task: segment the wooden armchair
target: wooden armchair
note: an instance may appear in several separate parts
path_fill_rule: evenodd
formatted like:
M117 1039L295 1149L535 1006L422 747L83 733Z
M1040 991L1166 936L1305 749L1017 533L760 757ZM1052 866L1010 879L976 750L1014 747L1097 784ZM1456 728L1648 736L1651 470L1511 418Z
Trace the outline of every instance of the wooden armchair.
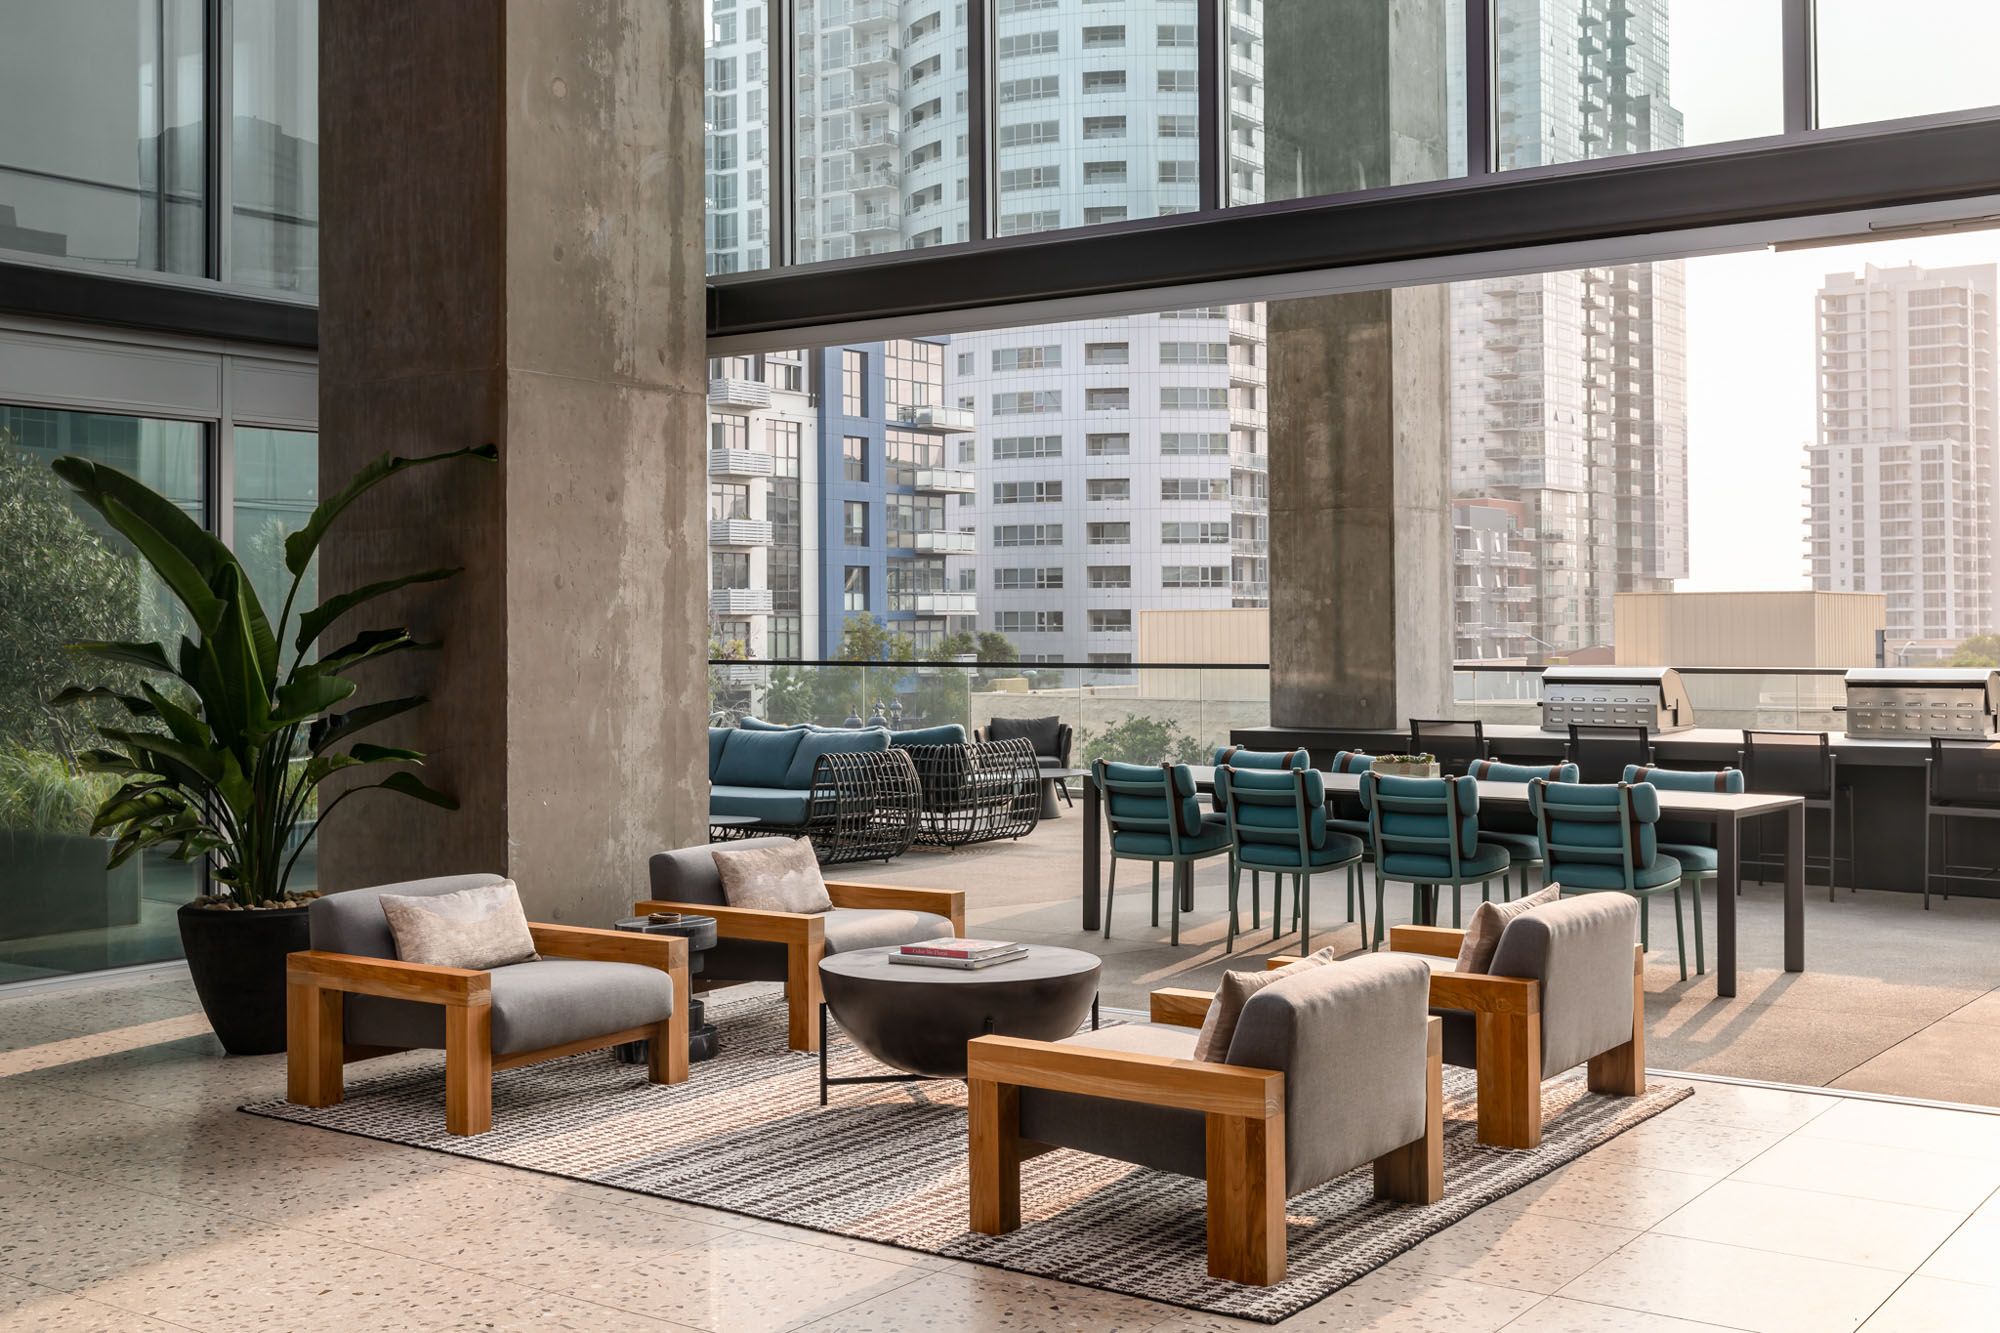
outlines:
M1583 1062L1591 1092L1634 1097L1645 1090L1643 948L1631 942L1638 909L1623 896L1593 895L1541 907L1510 922L1495 954L1492 975L1434 971L1430 979L1430 1005L1445 1012L1444 1059L1450 1064L1477 1069L1478 1141L1495 1147L1532 1148L1542 1141L1541 1083ZM1390 933L1390 951L1456 959L1464 936L1460 929L1398 925Z
M319 947L287 956L287 1100L318 1108L342 1101L344 1064L415 1048L443 1048L446 1054L446 1125L452 1135L480 1134L491 1128L493 1072L643 1039L650 1041L649 1080L659 1084L688 1080L690 985L686 939L561 925L530 924L534 945L544 959L484 971L417 964L396 959L375 897L382 892L445 892L499 880L494 876L461 876L330 895L312 904L314 942L353 942L354 953ZM633 965L666 973L666 984L634 972Z
M1443 1197L1441 1022L1424 1014L1424 977L1406 962L1383 955L1314 969L1260 990L1246 1005L1225 1065L1190 1058L1211 996L1201 991L1161 990L1151 996L1151 1023L1121 1025L1052 1043L988 1035L968 1043L971 1228L986 1234L1005 1234L1020 1226L1020 1162L1063 1146L1207 1180L1208 1273L1225 1280L1268 1286L1285 1275L1285 1200L1372 1160L1376 1197L1423 1204Z
M964 933L964 892L849 881L825 882L835 909L824 913L789 913L728 907L708 846L654 854L649 866L654 896L633 906L635 913L678 912L710 916L717 921L718 945L704 956L702 980L707 983L768 980L785 982L788 1007L788 1037L791 1050L818 1051L817 1009L821 999L819 961L827 954L912 943ZM761 840L745 840L731 845L744 848Z

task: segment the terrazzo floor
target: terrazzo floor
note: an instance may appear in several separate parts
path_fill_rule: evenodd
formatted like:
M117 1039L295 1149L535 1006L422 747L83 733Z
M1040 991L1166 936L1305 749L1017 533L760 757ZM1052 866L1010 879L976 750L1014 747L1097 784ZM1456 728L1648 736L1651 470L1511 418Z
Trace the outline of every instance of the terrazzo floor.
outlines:
M716 1330L1147 1330L1180 1333L1258 1326L493 1166L239 1114L237 1104L283 1091L282 1057L224 1059L182 977L97 982L0 998L0 1326L10 1330L282 1330L463 1329ZM1279 1327L1305 1329L1694 1333L1700 1330L2000 1330L2000 1115L1708 1082L1690 1099L1582 1160L1479 1212Z

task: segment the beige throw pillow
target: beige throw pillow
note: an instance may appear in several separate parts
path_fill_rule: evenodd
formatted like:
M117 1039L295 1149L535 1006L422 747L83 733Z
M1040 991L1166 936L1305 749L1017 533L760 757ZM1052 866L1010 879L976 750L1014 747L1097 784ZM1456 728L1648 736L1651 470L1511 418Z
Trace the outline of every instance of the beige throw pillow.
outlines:
M796 913L824 913L833 908L810 840L799 838L778 847L737 848L715 847L712 851L726 901L730 907Z
M1560 901L1560 886L1552 884L1534 894L1505 903L1483 902L1471 916L1457 957L1456 968L1457 972L1484 974L1490 966L1507 923L1534 908Z
M507 881L440 895L411 896L382 893L379 898L401 961L439 966L484 970L538 959L515 883Z
M1212 999L1199 1034L1193 1059L1226 1064L1229 1047L1248 999L1263 988L1289 975L1331 963L1335 958L1334 946L1327 946L1304 958L1280 968L1259 972L1231 970L1225 971Z

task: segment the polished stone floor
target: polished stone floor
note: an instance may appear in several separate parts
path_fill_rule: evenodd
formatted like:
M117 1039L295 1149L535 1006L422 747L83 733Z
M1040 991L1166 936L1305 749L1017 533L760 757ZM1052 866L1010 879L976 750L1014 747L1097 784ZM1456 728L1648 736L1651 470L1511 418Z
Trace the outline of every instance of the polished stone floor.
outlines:
M1927 913L1915 893L1841 893L1830 903L1822 886L1806 893L1806 973L1782 972L1780 891L1776 884L1749 884L1739 901L1739 993L1728 1000L1718 997L1713 978L1695 975L1690 924L1688 981L1679 980L1670 903L1656 901L1647 974L1650 1065L1773 1082L1847 1088L1941 1101L2000 1105L2000 899L1936 899ZM1081 935L1078 893L1082 820L1072 815L1040 825L1028 839L942 852L914 850L890 864L849 867L853 878L967 889L971 933L1087 948L1105 958L1105 1003L1143 1008L1147 990L1162 985L1212 986L1224 966L1255 966L1270 946L1269 928L1226 955L1226 875L1221 857L1201 864L1196 882L1196 911L1183 917L1181 946L1169 945L1167 919L1150 924L1150 885L1144 864L1121 863L1110 938ZM1347 919L1343 879L1332 874L1313 886L1315 942L1361 947L1358 929L1330 935ZM1409 893L1385 896L1390 921L1408 920ZM1704 912L1710 958L1714 947L1714 904ZM1295 953L1297 934L1287 934L1276 949Z
M241 1331L500 1329L655 1330L1148 1330L1183 1333L1258 1327L1112 1295L241 1114L236 1105L283 1090L282 1057L223 1058L181 978L149 978L0 996L0 1327L8 1330ZM1580 1161L1479 1212L1281 1326L1302 1329L1677 1333L1733 1328L1783 1333L1863 1328L1872 1333L2000 1329L2000 1116L1703 1081L1693 1097Z

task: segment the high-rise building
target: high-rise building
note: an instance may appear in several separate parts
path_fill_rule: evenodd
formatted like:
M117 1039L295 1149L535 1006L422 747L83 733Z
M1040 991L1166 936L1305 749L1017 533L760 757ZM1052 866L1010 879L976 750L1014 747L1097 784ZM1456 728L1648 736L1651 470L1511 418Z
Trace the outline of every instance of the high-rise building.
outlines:
M818 630L815 596L818 568L805 565L804 552L818 548L818 417L803 355L790 352L711 360L708 392L710 599L711 632L729 653L757 657L800 658Z
M1993 581L1995 432L1994 264L1928 270L1914 265L1830 275L1817 295L1819 425L1808 455L1807 550L1814 589L1881 592L1887 598L1887 635L1892 642L1962 639L2000 626Z
M1538 579L1520 619L1500 622L1460 620L1458 641L1466 657L1507 657L1610 643L1616 593L1667 590L1688 571L1684 277L1678 261L1498 278L1454 285L1452 303L1452 482L1455 495L1516 501ZM1503 170L1675 147L1682 142L1680 113L1669 102L1666 0L1631 0L1608 6L1589 0L1544 0L1499 6L1496 34L1498 139Z

